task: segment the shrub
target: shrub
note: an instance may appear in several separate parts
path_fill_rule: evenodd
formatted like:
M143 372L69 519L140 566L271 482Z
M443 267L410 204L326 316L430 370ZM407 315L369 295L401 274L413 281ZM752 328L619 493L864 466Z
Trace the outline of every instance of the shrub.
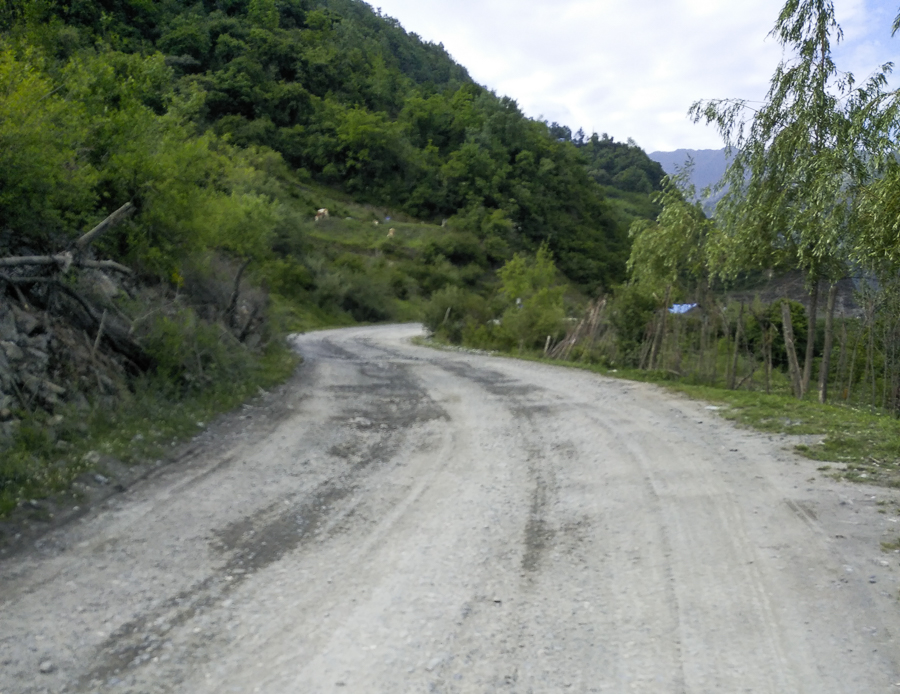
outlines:
M610 306L610 321L616 334L618 345L618 361L627 366L639 366L641 347L646 334L648 325L652 322L654 314L658 306L658 301L651 292L636 284L619 285Z
M456 286L447 286L433 294L425 309L423 322L429 331L440 338L456 344L463 342L464 334L468 328L470 333L474 330L473 326L484 325L490 318L485 299Z

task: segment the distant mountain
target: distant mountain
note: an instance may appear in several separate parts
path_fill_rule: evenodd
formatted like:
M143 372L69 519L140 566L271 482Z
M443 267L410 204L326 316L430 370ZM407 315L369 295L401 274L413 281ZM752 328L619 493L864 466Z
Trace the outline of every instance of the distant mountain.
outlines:
M648 155L650 159L659 163L667 174L674 174L685 167L689 161L693 161L693 169L690 179L695 187L698 197L703 201L703 205L708 215L712 216L716 204L722 196L722 191L705 198L702 194L704 189L717 183L724 175L727 165L727 160L724 148L719 150L702 150L680 149L670 152L653 152Z

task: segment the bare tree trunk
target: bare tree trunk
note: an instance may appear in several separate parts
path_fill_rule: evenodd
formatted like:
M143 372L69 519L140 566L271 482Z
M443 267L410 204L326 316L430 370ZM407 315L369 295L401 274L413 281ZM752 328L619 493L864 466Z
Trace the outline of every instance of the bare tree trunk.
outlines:
M660 325L655 337L650 357L649 369L658 368L658 363L667 325L667 317L671 287L670 285L666 291L664 306L661 312L660 319Z
M704 309L701 320L700 344L698 364L698 372L702 380L706 378L706 352L708 347L709 337L709 316Z
M648 360L652 351L652 347L655 343L657 323L656 316L655 315L651 324L648 328L645 338L641 345L641 350L639 364L639 369L643 370L650 367Z
M819 381L819 402L823 403L827 402L828 386L833 338L833 328L835 305L838 287L837 283L832 283L829 290L827 305L827 310L822 361L820 366Z
M847 356L846 352L848 339L847 323L845 318L842 323L840 346L840 357L837 370L837 382L839 390L839 397L845 401L847 398L847 393L841 389L845 382L845 369L847 362Z
M852 394L853 380L859 347L864 333L864 327L860 326L858 335L851 353L850 354L850 361L848 377L847 396L845 399L849 402Z
M782 315L785 344L788 359L790 375L794 394L798 399L803 397L801 375L796 352L790 307L788 301L782 302Z
M875 312L874 299L870 299L866 309L866 318L868 334L866 369L865 374L871 373L871 399L870 403L871 407L875 407L875 365L874 361L875 355L875 325L874 314Z
M742 300L740 307L739 313L735 329L734 347L730 372L728 380L728 388L734 391L737 380L737 371L739 355L740 342L742 331L744 304Z
M771 394L771 377L773 364L772 353L772 346L774 337L773 330L773 326L767 324L764 337L764 348L765 370L766 368L765 378L766 394Z
M818 275L816 275L812 292L810 298L810 302L808 314L808 327L807 340L804 365L802 378L801 397L807 393L810 385L812 369L814 358L816 334L819 290L819 284Z
M229 325L234 326L240 291L240 283L244 272L251 262L252 258L246 260L240 267L235 277L233 285L233 289L225 315Z
M711 385L715 385L717 380L718 372L719 335L716 323L717 319L717 313L711 313L712 321L712 327L714 338L712 348L712 364ZM723 312L723 323L726 334L728 330L728 325Z

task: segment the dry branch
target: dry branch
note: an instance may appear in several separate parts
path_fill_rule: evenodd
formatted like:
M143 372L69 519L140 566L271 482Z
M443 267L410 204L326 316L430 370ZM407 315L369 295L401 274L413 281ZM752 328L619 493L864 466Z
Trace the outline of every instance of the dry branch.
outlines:
M75 290L53 277L11 277L0 273L0 280L18 289L23 286L42 284L49 286L61 292L79 304L86 314L86 321L76 317L77 312L70 316L70 320L82 323L84 329L93 330L103 322L98 311L83 297ZM128 361L137 372L146 372L155 367L155 361L139 344L132 340L129 332L122 329L113 323L107 323L103 332L103 338L110 347Z
M112 270L130 275L134 273L131 269L114 261L108 260L101 261L74 259L70 253L65 252L56 255L36 256L13 256L0 259L0 267L54 266L65 272L71 267L81 267L95 269Z
M73 245L77 252L81 252L97 238L114 226L122 221L130 215L134 210L134 206L131 202L127 202L111 214L90 231L79 238Z

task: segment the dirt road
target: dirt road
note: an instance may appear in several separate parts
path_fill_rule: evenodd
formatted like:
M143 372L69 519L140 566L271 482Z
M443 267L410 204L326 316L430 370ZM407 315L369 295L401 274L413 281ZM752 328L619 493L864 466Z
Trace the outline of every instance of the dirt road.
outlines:
M395 694L409 692L581 692L834 694L900 692L900 554L881 552L880 541L900 536L895 493L824 479L814 463L793 456L787 440L737 430L704 407L648 386L537 364L464 353L434 351L408 344L416 326L388 326L307 334L295 340L306 361L290 384L217 423L200 439L192 457L167 468L43 539L34 550L0 561L0 692L221 692Z

